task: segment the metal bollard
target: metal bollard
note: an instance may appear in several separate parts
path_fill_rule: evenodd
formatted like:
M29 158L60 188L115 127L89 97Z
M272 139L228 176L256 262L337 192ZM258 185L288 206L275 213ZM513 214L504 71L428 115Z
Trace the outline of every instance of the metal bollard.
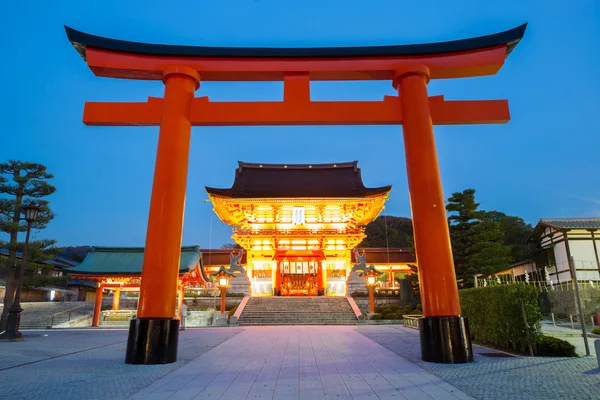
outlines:
M593 328L595 324L595 321L593 316L589 317L591 318L591 327Z
M596 354L597 359L599 367L600 367L600 339L596 339L594 342L594 343Z
M554 314L555 313L551 313L552 318L553 326L556 327L555 319Z

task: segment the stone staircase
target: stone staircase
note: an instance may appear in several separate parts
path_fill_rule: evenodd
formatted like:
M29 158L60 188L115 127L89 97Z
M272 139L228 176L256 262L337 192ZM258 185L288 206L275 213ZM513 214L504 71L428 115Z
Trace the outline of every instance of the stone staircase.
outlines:
M240 316L239 325L243 326L262 325L353 325L357 324L357 319L346 297L251 297Z
M33 329L45 329L53 325L56 326L69 321L81 318L85 315L90 315L93 311L93 303L79 302L26 302L20 304L24 311L21 313L20 330ZM54 323L52 317L54 314ZM0 313L2 309L0 306Z

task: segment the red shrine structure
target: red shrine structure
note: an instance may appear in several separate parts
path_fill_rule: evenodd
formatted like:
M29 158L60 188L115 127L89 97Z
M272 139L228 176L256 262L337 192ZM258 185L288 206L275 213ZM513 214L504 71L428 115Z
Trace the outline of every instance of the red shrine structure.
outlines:
M176 362L179 320L175 318L176 298L190 142L191 126L304 125L359 125L402 124L424 319L419 324L423 360L446 363L465 363L473 360L467 321L461 314L433 130L433 124L467 124L506 123L510 118L507 100L449 101L442 96L428 97L427 86L430 80L495 75L523 36L526 24L507 31L482 37L428 44L362 47L306 48L227 48L147 44L111 39L88 34L66 27L67 37L95 75L100 77L162 81L165 86L164 98L150 98L144 102L86 102L83 119L86 125L109 126L160 126L137 318L131 321L125 362L135 364L154 364ZM212 102L206 97L193 97L202 81L284 81L284 98L283 102ZM382 101L310 101L310 82L324 80L388 80L398 91L398 96L385 96Z

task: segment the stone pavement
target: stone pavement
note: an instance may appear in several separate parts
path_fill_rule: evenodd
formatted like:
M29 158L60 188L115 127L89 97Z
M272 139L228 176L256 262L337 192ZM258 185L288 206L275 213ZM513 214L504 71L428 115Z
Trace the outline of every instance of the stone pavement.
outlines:
M466 394L358 333L355 327L291 326L285 327L215 328L189 329L180 334L179 362L173 364L149 366L135 366L124 364L124 359L127 330L51 330L26 333L26 342L0 344L0 398L23 399L167 399L205 398L216 399L426 399L471 399Z
M482 356L481 353L490 353L495 351L479 346L474 346L475 362L470 364L456 365L448 365L423 362L420 358L420 348L418 331L398 326L366 326L357 328L357 332L391 350L432 374L478 399L485 400L556 399L575 399L579 400L600 398L600 371L596 357L563 358L547 357L525 357L493 358Z
M247 327L243 332L136 394L132 399L311 399L415 399L472 399L452 386L356 332L356 327L307 326L273 327Z
M179 340L179 360L174 364L147 366L134 366L124 364L127 330L112 330L100 329L24 331L25 342L0 342L0 399L125 399L159 379L241 332L238 328L205 328L194 330L188 330L181 332Z
M594 357L568 358L532 358L528 357L488 358L480 353L502 353L475 345L475 362L471 364L449 365L427 363L420 360L420 348L417 330L388 325L351 327L307 326L188 329L180 334L179 360L173 364L149 366L127 365L124 360L127 331L94 329L26 331L26 341L18 343L0 342L0 399L206 399L408 399L495 399L502 400L535 399L598 399L600 391L600 370Z
M555 337L569 342L576 347L576 352L580 355L586 355L585 345L580 326L574 330L569 326L563 326L557 325L555 328L549 320L549 322L543 321L541 326L543 334ZM592 336L588 336L588 341L591 355L595 355L594 342L596 340L600 340L596 335ZM587 332L590 333L593 328L588 327Z

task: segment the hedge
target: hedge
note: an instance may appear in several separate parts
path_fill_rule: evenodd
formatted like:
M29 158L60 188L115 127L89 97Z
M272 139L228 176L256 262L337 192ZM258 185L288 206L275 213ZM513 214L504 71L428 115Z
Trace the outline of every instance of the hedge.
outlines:
M480 343L525 352L530 344L533 348L541 339L541 324L542 316L538 304L539 290L532 286L524 284L510 284L460 290L459 295L463 315L467 317L472 339L476 340ZM521 303L524 306L527 322L525 327Z
M538 356L567 357L576 357L578 356L575 350L575 346L568 342L564 340L557 338L549 336L542 335L536 345L536 349L535 354Z

